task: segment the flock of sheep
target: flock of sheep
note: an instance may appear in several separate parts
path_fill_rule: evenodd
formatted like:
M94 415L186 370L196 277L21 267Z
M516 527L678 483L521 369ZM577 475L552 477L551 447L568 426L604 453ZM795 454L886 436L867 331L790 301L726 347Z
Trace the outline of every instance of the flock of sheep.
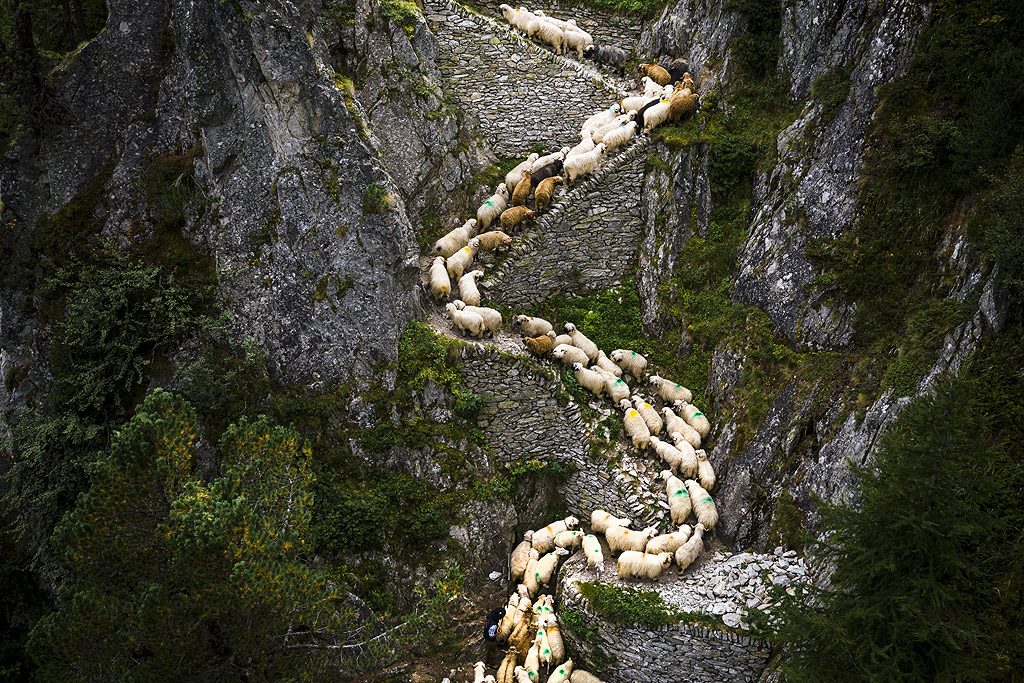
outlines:
M429 272L430 293L438 304L450 300L453 280L458 284L460 299L448 303L446 308L453 322L463 333L479 338L500 331L501 317L494 309L481 308L477 282L485 273L470 268L479 252L507 247L513 242L510 233L523 222L531 220L549 206L559 183L569 185L598 168L607 153L631 140L638 132L646 133L665 122L681 120L695 111L698 100L693 81L684 62L678 60L667 65L639 64L644 94L628 97L589 117L581 127L579 144L543 156L533 153L509 172L490 197L477 209L476 216L437 240L432 251L435 257ZM593 45L593 38L571 20L563 22L537 12L501 5L502 12L511 25L553 43L558 51L569 45L598 56L618 49ZM533 209L526 207L531 194L535 200ZM496 220L501 230L488 230Z
M528 352L571 366L578 383L598 397L605 397L622 410L624 430L639 453L654 452L669 467L662 471L674 532L659 535L656 528L630 529L631 520L617 518L599 508L591 513L591 535L577 529L580 521L572 516L526 534L510 557L510 581L519 585L508 601L498 627L497 641L508 644L507 653L498 670L497 683L538 683L541 668L551 672L547 683L601 683L597 677L567 662L551 594L537 595L556 577L560 561L579 547L599 577L605 558L597 534L603 534L611 555L616 556L618 577L655 579L674 561L684 571L703 551L703 535L718 523L717 509L708 491L715 485L715 473L700 444L711 431L707 418L692 403L692 393L683 386L655 375L646 379L647 359L630 349L618 349L606 354L570 322L564 324L565 334L557 334L549 321L521 314L515 318ZM598 168L605 154L638 134L691 114L698 105L694 85L684 63L666 65L640 64L644 94L629 97L588 118L581 127L579 144L542 156L535 153L513 168L473 217L435 242L429 276L430 293L437 304L445 303L449 317L462 334L478 338L497 335L504 325L500 311L482 306L478 283L485 273L472 267L479 251L510 247L512 230L548 207L559 183L570 184ZM595 45L592 37L572 20L560 21L537 11L500 5L508 24L552 45L558 54L570 50L621 69L627 55L617 48ZM629 378L636 384L646 380L662 405L660 412L626 383ZM477 662L474 683L496 680L485 674L485 663ZM460 299L451 300L453 279L457 282ZM692 528L686 523L692 513L697 522ZM526 207L532 193L535 208ZM501 230L488 230L497 220Z

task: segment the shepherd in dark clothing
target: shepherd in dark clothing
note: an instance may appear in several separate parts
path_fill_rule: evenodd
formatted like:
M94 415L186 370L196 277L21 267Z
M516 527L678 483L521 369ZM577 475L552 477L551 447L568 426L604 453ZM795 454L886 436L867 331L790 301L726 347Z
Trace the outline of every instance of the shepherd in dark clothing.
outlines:
M496 640L499 623L506 611L502 608L496 608L488 613L485 620L484 633L484 637L487 642L487 649L485 661L489 666L495 666L494 662L497 658L497 649Z

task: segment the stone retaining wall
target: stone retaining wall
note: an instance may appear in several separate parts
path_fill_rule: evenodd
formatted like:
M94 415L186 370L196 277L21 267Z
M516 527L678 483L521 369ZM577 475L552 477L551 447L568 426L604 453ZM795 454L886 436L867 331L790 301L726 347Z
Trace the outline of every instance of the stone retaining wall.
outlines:
M636 625L616 625L595 616L587 600L579 593L575 583L576 579L592 580L592 577L568 571L558 584L559 612L575 609L588 615L590 623L599 628L596 637L590 642L583 641L567 627L562 632L567 654L582 666L581 660L590 660L593 646L597 645L608 655L614 655L618 660L612 671L603 672L601 678L608 683L651 683L665 681L687 681L691 683L721 683L725 681L756 681L765 669L771 652L770 644L738 633L685 623L673 624L653 630ZM565 567L571 569L574 563L579 567L584 563L578 554Z
M470 12L451 0L428 0L424 4L424 15L438 39L439 53L438 62L447 90L455 94L464 110L477 120L479 130L494 153L501 157L526 157L535 143L543 143L552 150L579 142L579 129L586 118L623 97L625 93L593 68L559 56L541 48L494 21Z
M491 300L526 308L559 294L570 292L576 294L607 289L616 286L632 272L643 231L641 207L644 166L648 144L646 136L609 161L578 188L559 198L557 204L538 219L536 225L512 251L512 256L482 284Z
M570 399L566 405L559 404L558 394L565 395L565 390L553 367L550 375L492 347L470 344L463 349L460 373L466 385L477 395L491 397L478 414L478 423L499 462L507 462L529 458L552 458L575 469L558 490L572 514L588 519L593 509L602 508L617 514L645 518L646 511L636 503L643 483L628 472L634 456L623 452L622 467L615 469L607 460L593 461L588 450L595 425L582 417L579 407ZM608 419L622 419L616 415Z
M635 49L637 41L643 28L643 21L634 14L620 14L566 3L555 0L545 0L545 2L525 5L530 10L543 10L547 15L557 19L565 20L574 19L578 25L593 36L596 44L606 44L621 48L631 55ZM475 3L494 17L501 17L500 7L501 2L497 0L485 0ZM510 6L523 6L508 1Z

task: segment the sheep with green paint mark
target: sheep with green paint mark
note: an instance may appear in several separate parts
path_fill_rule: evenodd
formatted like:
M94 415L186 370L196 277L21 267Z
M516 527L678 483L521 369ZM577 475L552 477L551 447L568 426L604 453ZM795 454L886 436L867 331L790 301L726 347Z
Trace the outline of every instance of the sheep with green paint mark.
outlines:
M692 509L692 504L689 493L683 481L673 475L670 470L661 471L661 476L666 482L666 492L670 508L670 514L673 524L683 525L689 516Z
M708 492L697 481L688 478L684 483L690 495L693 507L693 511L699 523L703 525L705 529L711 530L717 523L719 519L717 509L713 500Z
M685 401L676 401L674 406L679 413L700 435L705 440L710 432L710 424L706 416L693 405L688 403L689 399Z
M672 403L678 401L688 401L692 400L692 392L682 385L653 374L648 381L650 385L654 387L663 400L667 403Z
M572 670L573 664L571 659L558 666L548 679L547 683L566 683L568 680Z
M646 358L640 354L628 349L616 349L609 355L610 359L618 365L624 372L628 373L636 379L642 379L644 375L648 362Z
M539 585L548 586L553 575L557 567L561 557L569 555L569 550L562 548L556 548L551 552L546 554L539 559L535 569L535 578Z
M594 567L600 579L600 573L604 560L603 554L599 539L594 534L589 534L583 537L583 550L589 567Z
M491 223L502 214L508 206L508 202L510 198L510 193L507 185L503 183L498 185L494 194L490 197L478 208L476 216L478 230L483 231L487 230Z

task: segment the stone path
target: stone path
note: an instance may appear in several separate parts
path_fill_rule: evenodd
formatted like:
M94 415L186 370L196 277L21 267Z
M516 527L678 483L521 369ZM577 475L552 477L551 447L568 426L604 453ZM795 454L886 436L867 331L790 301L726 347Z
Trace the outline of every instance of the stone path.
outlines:
M465 109L476 117L479 128L494 152L505 157L523 159L537 141L551 149L576 143L582 120L628 94L616 80L592 68L542 49L498 21L477 14L450 0L426 0L425 15L439 39L441 70ZM609 156L598 170L569 189L559 188L549 208L527 229L514 235L511 250L497 268L486 268L495 255L482 255L485 278L479 285L485 300L526 308L563 293L602 289L618 285L632 264L643 233L641 194L649 136L640 136ZM505 329L487 345L469 341L463 353L464 369L483 392L499 398L479 419L495 438L499 460L551 456L574 464L578 470L560 492L571 509L586 517L596 506L634 519L634 527L657 524L663 529L671 528L664 484L658 473L666 467L657 456L642 456L618 444L618 465L590 461L586 442L575 444L572 435L586 432L577 406L561 407L552 397L561 388L556 373L547 375L506 354L526 355L521 339ZM731 554L709 536L705 541L705 552L685 573L667 569L655 584L665 602L685 612L698 612L721 618L723 626L743 632L747 609L766 606L768 584L786 585L807 572L793 552ZM727 629L724 637L739 648L730 655L746 669L736 677L743 680L766 659L765 646L737 636L731 640ZM539 434L564 414L565 449L553 451ZM431 324L441 333L461 339L441 306L427 313ZM595 579L578 552L563 567L570 578ZM614 559L605 561L602 581L642 587L650 582L617 580ZM596 397L588 403L602 419L622 419L617 409ZM426 289L432 256L423 255L419 264ZM539 425L529 438L531 419ZM713 646L720 634L707 635Z

